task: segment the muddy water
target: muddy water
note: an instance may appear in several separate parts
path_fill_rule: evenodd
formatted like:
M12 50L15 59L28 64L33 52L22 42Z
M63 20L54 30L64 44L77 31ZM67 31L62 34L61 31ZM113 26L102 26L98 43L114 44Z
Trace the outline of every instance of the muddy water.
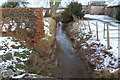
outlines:
M62 30L63 26L61 22L59 22L60 26L57 27L56 40L57 38L57 47L56 51L58 62L59 67L59 71L57 75L56 76L56 77L73 78L90 78L90 75L88 71L88 68L82 59L80 59L75 52L75 51L72 46L72 44L70 40L67 36L65 31Z

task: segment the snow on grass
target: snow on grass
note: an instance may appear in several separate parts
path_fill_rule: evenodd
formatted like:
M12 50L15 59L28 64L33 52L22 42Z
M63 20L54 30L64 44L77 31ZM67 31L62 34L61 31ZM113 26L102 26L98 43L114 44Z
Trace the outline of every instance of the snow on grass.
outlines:
M109 29L111 29L110 31L110 38L111 36L110 41L110 45L112 49L108 50L107 51L111 53L112 57L112 58L109 56L108 55L105 59L104 57L104 63L103 63L105 67L110 66L108 64L110 63L115 65L113 66L111 66L115 68L107 68L110 72L114 72L119 69L117 68L118 66L118 58L119 56L120 57L119 55L118 57L118 47L119 47L118 44L118 39L119 41L118 36L119 38L118 33L118 27L113 26L109 25ZM92 39L91 41L91 39L86 42L89 44L93 43L91 42L95 42L99 44L100 44L100 43L104 45L104 47L98 47L96 52L101 52L99 51L107 49L107 39L103 37L104 23L99 21L97 21L98 23L98 29L99 41L95 41L95 39ZM91 20L90 23L93 34L93 36L97 36L96 35L96 27L95 23L96 25L96 20ZM108 31L105 31L105 37L108 37L106 36L107 32ZM111 31L113 28L115 30ZM115 39L113 38L111 37L115 37ZM95 38L97 37L93 37ZM115 62L114 60L115 58Z
M6 54L7 53L20 52L24 51L25 50L29 50L26 48L21 48L15 49L11 46L20 46L22 45L18 42L16 42L12 41L12 37L0 37L0 46L2 49L0 51L0 55Z
M23 74L21 75L11 77L15 79L19 78L23 78L26 74Z
M25 70L19 68L18 69L16 64L23 65L24 65L24 61L27 61L29 58L29 54L24 53L27 52L31 53L31 50L24 47L14 38L10 37L0 37L0 54L1 58L0 59L2 59L2 61L0 63L2 71L3 77L10 77L16 73L17 72L25 72ZM13 73L12 69L8 68L11 67L15 70Z
M119 38L118 33L118 27L116 27L109 25L109 29L111 29L109 32L110 32L110 46L113 48L111 50L116 52L117 54L115 55L118 55L118 39L119 41L118 36ZM107 47L107 31L105 31L105 38L103 37L104 31L103 32L104 28L104 23L99 21L97 21L98 23L98 33L100 42L99 40L99 42L103 44ZM96 24L95 26L96 22L95 20L91 20L90 23L93 34L93 36L96 36ZM115 30L111 31L113 28ZM114 38L111 37L116 37Z
M110 38L110 45L112 49L108 50L107 51L111 53L113 56L112 57L117 60L114 61L109 57L111 56L107 56L105 59L104 57L104 64L106 68L108 66L108 62L109 64L112 60L114 65L114 67L118 67L118 39L119 41L118 36L119 38L118 33L118 27L116 27L109 25L109 29L112 29L110 30L110 31L110 37L115 37L115 39ZM98 23L98 28L99 32L98 30L99 35L98 33L99 37L99 40L101 40L96 42L98 43L102 43L105 47L106 48L100 47L103 49L107 48L107 39L104 39L103 37L104 23L99 21L97 21ZM93 34L93 36L96 36L96 24L95 26L96 21L92 20L91 19L90 23ZM114 69L113 68L109 68L107 69L111 72L116 72L114 71L118 70L118 68ZM111 31L113 29L116 29L113 31ZM106 32L108 31L105 31L105 34L107 34ZM89 44L91 41L88 41ZM104 36L107 37L106 35Z
M44 22L44 26L45 34L49 36L52 36L50 32L50 27L49 29L50 25L50 21L46 19L42 22Z
M26 78L49 78L51 77L39 75L27 73L25 73L20 75L14 76L12 76L13 79Z
M51 22L49 19L46 18L45 17L43 21L44 25L45 37L40 40L43 40L48 41L49 39L49 38L53 36L51 30L50 31L51 24L50 26Z

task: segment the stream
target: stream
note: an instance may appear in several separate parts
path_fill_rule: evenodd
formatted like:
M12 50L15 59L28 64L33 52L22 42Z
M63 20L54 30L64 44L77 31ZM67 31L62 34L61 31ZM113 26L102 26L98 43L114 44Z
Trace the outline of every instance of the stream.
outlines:
M91 78L90 73L87 66L83 60L79 57L78 56L75 50L72 46L72 44L71 40L67 37L66 31L63 30L63 23L59 22L59 24L61 25L57 26L56 35L57 42L56 44L57 48L56 51L56 55L58 62L59 70L58 75L57 73L55 77L64 78L90 78L90 76Z

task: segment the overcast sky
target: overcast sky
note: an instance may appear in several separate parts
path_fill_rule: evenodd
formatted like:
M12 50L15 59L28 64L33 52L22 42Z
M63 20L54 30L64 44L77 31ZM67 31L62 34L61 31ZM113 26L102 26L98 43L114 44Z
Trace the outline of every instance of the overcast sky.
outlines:
M49 6L48 3L49 0L26 0L32 4L28 6L35 7L48 6ZM77 1L83 4L83 5L88 4L88 1L90 0L62 0L61 4L63 5L61 6L64 6L71 1ZM8 0L0 0L0 5L5 2ZM12 0L14 1L16 0ZM24 1L25 0L23 0L23 1Z
M31 3L27 6L32 7L49 7L49 3L47 2L50 0L27 0L27 1ZM61 6L65 7L68 3L72 1L76 1L82 3L82 5L87 5L90 0L62 0L61 5ZM5 2L8 0L0 0L0 5ZM95 0L98 1L102 1L100 0ZM10 1L14 1L16 0L12 0ZM26 0L24 0L22 0L24 1Z

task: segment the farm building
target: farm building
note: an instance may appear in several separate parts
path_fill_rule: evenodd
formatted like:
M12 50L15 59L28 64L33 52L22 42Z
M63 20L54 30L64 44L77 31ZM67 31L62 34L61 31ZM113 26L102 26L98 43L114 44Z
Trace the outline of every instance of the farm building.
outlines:
M108 4L105 10L105 14L106 14L112 17L116 18L117 15L120 10L120 0L114 0L107 3Z
M98 1L96 0L91 0L90 3L90 14L96 14L97 15L106 13L105 12L105 0Z

